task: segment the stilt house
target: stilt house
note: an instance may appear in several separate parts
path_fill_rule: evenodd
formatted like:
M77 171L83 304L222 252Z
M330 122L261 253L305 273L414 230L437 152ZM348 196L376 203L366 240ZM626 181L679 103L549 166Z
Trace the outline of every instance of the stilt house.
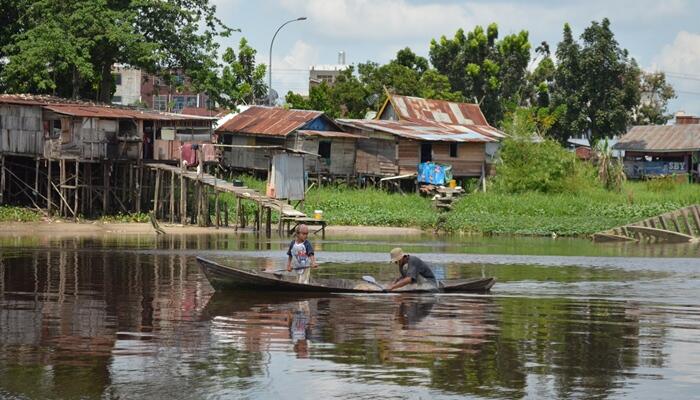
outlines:
M479 177L487 173L504 133L488 124L478 105L395 95L390 95L376 117L370 120L346 119L337 120L338 124L348 131L365 137L358 140L355 168L358 175L373 177L384 177L417 173L418 164L424 162L435 162L451 165L454 178Z
M270 148L283 148L308 153L304 158L304 168L308 173L329 176L348 176L354 174L355 164L355 148L359 136L345 132L330 118L320 111L297 110L274 107L252 106L224 123L215 131L224 147L223 164L229 168L247 170L267 171L270 166L271 155Z

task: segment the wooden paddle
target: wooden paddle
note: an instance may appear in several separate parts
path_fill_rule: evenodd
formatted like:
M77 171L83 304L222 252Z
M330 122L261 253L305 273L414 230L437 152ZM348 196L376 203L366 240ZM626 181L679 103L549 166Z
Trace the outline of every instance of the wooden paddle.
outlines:
M381 289L382 292L386 293L387 291L384 287L377 282L374 277L365 275L366 276L362 276L362 280L369 283L374 285Z

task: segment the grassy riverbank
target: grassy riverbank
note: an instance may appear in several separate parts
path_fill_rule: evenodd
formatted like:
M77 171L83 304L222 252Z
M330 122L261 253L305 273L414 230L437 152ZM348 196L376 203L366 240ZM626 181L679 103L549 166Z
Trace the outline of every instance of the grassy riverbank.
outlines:
M414 194L396 194L374 189L358 189L342 187L313 188L308 192L303 211L310 215L316 210L322 210L324 218L332 226L416 227L426 230L438 230L451 233L536 235L550 235L554 233L561 236L585 235L616 226L632 222L700 202L700 185L676 183L670 179L645 182L625 182L620 193L595 187L581 189L575 193L543 193L539 192L505 193L494 190L484 193L474 193L462 197L449 212L440 212L435 209L430 199ZM33 210L16 207L0 207L0 222L29 222L42 220L42 215ZM143 222L149 220L145 214L104 217L101 222ZM221 195L229 211L232 224L235 211L235 199L229 195ZM247 186L262 190L265 182L244 177ZM253 219L255 208L251 202L245 202L249 225Z

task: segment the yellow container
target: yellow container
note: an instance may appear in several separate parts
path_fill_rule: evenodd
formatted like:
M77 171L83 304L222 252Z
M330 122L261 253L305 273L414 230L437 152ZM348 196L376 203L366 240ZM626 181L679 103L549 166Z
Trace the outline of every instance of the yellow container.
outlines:
M456 180L453 179L449 181L449 187L451 188L455 188L457 185Z
M323 211L321 210L315 210L314 213L314 219L317 220L322 220L323 218Z

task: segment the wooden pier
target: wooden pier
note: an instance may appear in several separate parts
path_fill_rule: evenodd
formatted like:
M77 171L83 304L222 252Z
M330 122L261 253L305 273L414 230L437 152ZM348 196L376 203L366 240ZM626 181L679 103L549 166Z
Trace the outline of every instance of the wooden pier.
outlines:
M640 221L635 223L622 226L599 232L593 235L593 240L597 242L609 242L632 241L652 243L657 243L661 242L670 243L680 243L695 242L700 240L700 205L692 205L667 213Z
M326 221L311 218L285 201L271 198L254 189L239 186L210 174L184 169L170 164L144 164L154 174L152 214L157 218L172 223L178 221L183 224L188 224L188 209L192 210L191 216L196 217L196 223L201 226L213 225L217 227L228 224L228 213L221 208L220 193L229 193L235 196L236 202L235 229L244 228L247 224L244 208L244 201L255 203L256 209L252 226L258 233L264 231L268 237L272 232L272 211L279 215L276 228L279 235L292 232L297 225L302 224L321 226L317 231L325 235ZM213 193L214 198L213 223L211 223L211 213L209 199ZM188 207L189 198L195 202Z

